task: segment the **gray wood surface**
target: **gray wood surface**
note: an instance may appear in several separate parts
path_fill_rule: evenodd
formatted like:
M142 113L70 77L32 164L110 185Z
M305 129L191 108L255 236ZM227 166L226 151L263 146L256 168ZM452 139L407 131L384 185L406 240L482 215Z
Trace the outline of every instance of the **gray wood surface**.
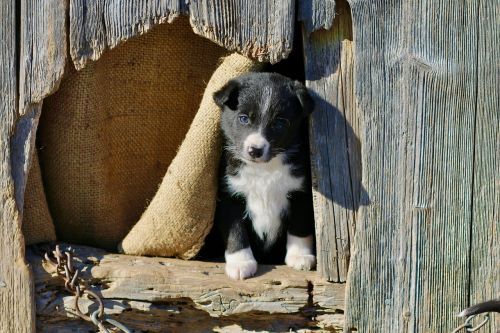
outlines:
M346 3L339 1L337 9L338 14L331 30L314 32L310 34L304 29L305 69L306 86L313 92L316 108L311 117L310 126L311 168L313 179L313 193L316 228L316 237L318 261L318 269L326 279L336 282L345 282L350 261L350 244L354 233L357 209L359 204L361 173L361 154L358 135L359 130L359 121L355 107L354 94L352 42L352 25L349 8Z
M289 327L305 328L318 326L318 322L309 318L319 315L333 315L342 310L344 303L344 285L325 283L314 272L296 271L286 266L271 266L261 265L256 277L243 281L232 281L224 274L224 263L218 263L162 258L152 258L111 254L98 249L81 246L71 246L76 253L75 268L81 272L80 276L87 281L92 281L92 289L105 299L106 313L117 315L116 319L132 328L155 332L170 329L183 329L187 331L210 331L217 325L237 324L247 329L271 331L288 331ZM76 325L73 310L74 297L64 292L64 285L61 279L53 276L53 269L42 260L44 251L28 251L28 259L33 269L36 288L37 313L41 331L63 325ZM86 311L93 302L85 298L80 301L81 310ZM80 323L80 327L85 327L85 323ZM68 248L63 244L61 249ZM152 319L156 325L151 325Z
M470 305L496 298L500 298L500 92L500 26L498 18L498 2L490 1L480 1L478 15L479 25L477 49L478 57L476 120L475 130L474 161L474 180L472 210L471 244ZM491 315L492 320L485 332L500 332L500 314Z
M263 1L228 0L219 1L203 0L191 0L189 6L190 21L194 31L231 50L236 50L248 56L273 63L286 58L291 51L293 43L295 20L295 1L289 0Z
M306 0L304 1L298 1L298 19L303 22L305 30L307 34L322 29L328 30L331 29L334 21L335 15L339 15L342 9L338 10L336 7L336 2L337 2L344 6L346 0Z
M346 327L355 328L360 332L450 332L464 321L455 316L469 304L469 290L471 269L470 252L484 252L475 260L489 258L487 252L499 247L498 232L485 235L491 243L476 244L480 249L471 248L471 227L473 212L473 184L477 184L476 167L481 164L475 156L481 140L475 130L479 116L479 89L483 84L478 77L478 63L493 55L477 56L482 52L477 45L498 45L498 38L485 32L495 19L495 1L468 2L406 1L359 1L351 1L355 47L355 94L363 125L361 137L362 155L362 183L369 197L369 205L360 207L357 222L353 256L348 277ZM485 106L483 128L487 138L498 138L498 127L491 122L498 117L498 108ZM479 66L485 74L497 71L497 59ZM488 211L495 211L495 195L486 194ZM482 224L499 225L492 214L492 220L475 219L478 227ZM483 152L491 159L495 154L483 139ZM483 261L486 272L499 262ZM477 271L476 280L482 280L489 274ZM479 7L490 8L487 14L480 15ZM495 173L489 164L487 173L491 179ZM498 284L488 286L498 295Z
M295 13L295 3L291 0L252 2L232 0L217 1L193 0L187 4L183 1L175 0L162 1L158 0L96 1L70 0L70 53L76 68L81 70L89 60L97 60L107 48L111 48L128 39L146 32L156 24L170 22L181 14L189 14L191 24L195 33L206 37L230 50L236 50L246 55L265 61L277 62L287 57L292 50Z
M88 61L98 59L107 48L112 48L132 37L145 33L156 24L173 21L179 14L187 12L187 6L183 0L128 0L124 1L118 0L105 1L101 0L92 1L80 0L70 0L70 8L69 12L70 22L70 54L77 70L83 68Z
M18 112L17 101L17 75L16 60L18 56L16 48L16 1L5 0L0 2L0 66L0 194L0 328L0 332L33 332L35 319L34 306L32 301L33 289L30 273L24 258L24 243L22 235L20 214L15 199L15 186L11 171L11 152L10 139L14 132Z
M16 37L19 47L18 63L19 69L19 84L18 88L19 98L19 117L16 121L14 134L10 139L10 144L12 151L11 161L12 165L12 176L14 180L16 202L20 212L22 214L24 203L24 194L28 173L35 144L36 132L41 111L43 99L58 89L61 80L64 73L66 62L66 2L53 0L39 2L31 0L24 0L18 2L19 19L16 23L19 33Z
M24 114L29 108L29 104L41 102L45 97L56 90L64 72L66 57L66 2L57 0L44 1L20 0L21 22L16 23L20 26L20 64L19 93L20 113Z

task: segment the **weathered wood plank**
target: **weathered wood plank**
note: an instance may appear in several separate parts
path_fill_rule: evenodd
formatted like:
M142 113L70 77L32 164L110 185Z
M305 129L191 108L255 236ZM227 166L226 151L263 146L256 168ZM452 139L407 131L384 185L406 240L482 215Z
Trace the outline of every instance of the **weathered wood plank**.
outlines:
M19 113L21 117L16 122L16 130L11 142L12 152L12 172L15 184L16 196L16 202L21 214L24 203L24 193L36 136L36 131L41 111L43 98L54 92L58 87L63 75L66 62L66 5L64 1L45 1L39 2L32 0L22 0L20 4L20 22L15 23L20 26L20 36L18 36L20 48L19 61Z
M192 0L189 4L190 21L194 31L231 50L236 50L250 57L256 58L260 61L268 61L275 63L287 57L291 51L293 43L295 16L295 1L289 0L265 1L225 0L221 1L199 0Z
M479 23L477 51L478 55L478 74L477 78L478 90L476 109L474 180L472 223L470 299L470 305L500 297L500 95L499 91L500 83L500 67L498 62L500 58L500 28L497 14L498 4L490 1L482 1L478 3L479 11L477 19ZM500 332L500 315L491 315L492 320L485 332Z
M292 50L295 13L295 2L290 0L267 2L251 2L231 0L220 1L194 0L187 3L177 0L159 1L161 0L121 1L117 0L107 1L101 0L89 2L82 0L70 0L70 53L76 68L81 70L89 60L97 60L107 48L112 48L132 37L146 32L156 24L170 22L181 14L189 13L191 24L195 32L231 50L236 50L248 56L264 61L270 61L274 63L287 57Z
M17 102L17 79L16 60L18 56L16 49L16 1L0 1L0 8L0 66L0 189L0 278L0 332L33 332L35 317L32 297L33 287L29 270L24 259L24 242L22 237L20 215L15 199L15 186L11 171L18 165L11 165L12 152L10 139L15 129L15 122L18 113Z
M336 8L336 0L309 0L307 1L298 1L299 6L298 9L298 19L303 22L305 30L308 34L321 29L330 30L334 23L335 15L340 15L340 11Z
M20 57L20 76L19 80L20 94L20 110L21 116L27 112L29 104L39 103L48 95L57 90L60 81L64 72L66 57L66 2L57 0L44 1L24 0L21 3L21 16Z
M124 1L118 0L105 1L101 0L92 1L78 0L71 0L69 13L70 21L70 54L77 70L83 68L88 61L98 59L107 48L113 48L132 37L145 33L155 25L165 22L171 22L182 13L187 12L187 4L181 0L128 0Z
M363 125L361 138L363 185L370 197L370 204L359 209L351 268L348 277L346 328L356 328L361 332L450 332L462 321L455 316L468 304L470 262L469 262L473 165L475 108L477 93L477 50L478 26L482 25L476 2L394 1L358 1L351 2L353 16L356 72L355 94Z
M255 329L270 329L269 322L275 321L281 325L288 321L291 327L297 325L305 327L317 325L306 316L334 314L343 309L344 301L344 285L322 282L314 272L296 271L284 266L261 266L256 277L245 281L234 281L227 278L224 272L224 264L163 258L153 258L121 255L107 253L101 250L82 246L73 246L77 256L75 267L82 272L80 276L91 283L96 291L106 299L106 313L118 315L118 319L136 329L147 329L152 316L163 323L154 329L171 327L181 321L184 328L206 325L225 325L237 323ZM74 321L74 317L66 313L65 309L73 309L73 297L61 291L65 289L60 279L52 276L52 268L46 264L42 264L42 252L31 251L28 255L28 259L34 271L37 303L37 314L44 327L38 327L43 331L50 322L67 321ZM84 298L80 303L82 309L88 309L92 302ZM212 319L219 316L224 316L219 319Z
M328 281L341 282L346 281L350 257L350 245L354 232L357 208L359 203L361 175L360 149L358 136L359 123L354 103L352 71L353 71L352 36L352 25L349 8L346 1L337 1L338 15L330 31L318 31L309 35L304 29L305 67L306 86L314 93L316 108L311 117L310 128L311 161L313 180L313 193L316 228L316 238L318 262L318 269Z

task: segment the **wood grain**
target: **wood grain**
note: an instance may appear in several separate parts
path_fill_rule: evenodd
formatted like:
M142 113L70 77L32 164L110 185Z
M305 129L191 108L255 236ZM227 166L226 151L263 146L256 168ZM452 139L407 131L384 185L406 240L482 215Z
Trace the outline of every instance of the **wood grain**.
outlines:
M66 2L55 0L46 1L20 0L21 21L17 23L21 26L20 45L20 58L19 99L21 115L25 114L29 108L29 104L39 103L48 95L57 90L64 71L66 56Z
M69 16L70 20L70 53L76 69L82 69L88 61L98 59L106 49L115 47L122 42L130 38L147 32L156 24L171 22L182 13L188 11L184 1L176 0L128 0L124 1L118 0L105 1L101 0L92 1L78 0L70 0Z
M230 50L235 50L261 61L268 61L275 63L287 57L291 51L293 43L295 16L295 2L291 0L261 1L227 0L220 1L200 0L191 0L189 6L189 12L191 24L195 33L206 37Z
M351 1L355 49L355 93L363 125L361 138L362 154L362 183L370 198L370 204L359 209L351 268L348 275L346 329L356 328L360 332L450 332L463 321L455 316L469 303L470 244L474 165L476 107L478 94L477 61L478 28L485 24L479 15L477 2L395 1L359 1ZM481 1L493 7L494 1Z
M194 0L187 3L177 0L162 1L158 0L124 1L115 0L109 1L100 0L90 2L82 0L70 0L70 53L76 68L81 70L89 60L97 60L107 48L112 48L132 37L145 33L156 24L170 22L180 15L189 13L191 24L195 33L206 37L230 50L236 50L248 56L273 63L286 58L292 50L295 13L295 3L289 0L254 2L231 0L218 1Z
M477 67L477 91L474 159L474 184L473 188L471 242L470 246L471 264L469 305L475 304L500 297L500 95L499 91L500 83L500 66L498 62L500 58L500 28L498 18L498 5L490 1L482 1L478 3L479 10L478 16ZM493 314L490 323L484 332L500 332L500 316Z
M163 330L182 319L182 325L208 325L234 323L249 326L255 320L254 329L265 324L264 320L276 320L281 325L288 320L292 322L297 321L297 325L316 325L302 317L317 314L334 314L343 309L344 297L344 286L322 282L314 272L296 271L284 266L261 266L256 277L243 281L232 281L225 276L223 263L192 261L185 261L177 259L140 257L107 253L101 250L82 246L72 246L78 259L74 266L82 272L80 276L93 285L93 289L106 299L106 313L118 315L118 319L134 327L143 329L147 327L147 317L159 318L163 314ZM33 268L36 287L37 315L42 322L49 323L63 320L74 321L74 316L68 316L66 309L73 310L73 297L63 293L64 287L60 279L51 277L52 269L48 264L42 264L42 252L33 251L28 254L28 260ZM92 302L84 298L81 302L82 309L88 309ZM167 317L168 312L178 312L177 320ZM208 318L223 316L218 320ZM132 312L132 316L125 312Z
M18 39L19 45L19 111L20 117L16 121L15 133L11 139L12 155L12 174L15 182L16 202L21 214L24 206L24 193L33 150L35 143L36 132L41 111L43 98L57 90L63 75L66 63L66 5L64 1L44 1L24 0L20 2L20 21L15 24L20 27Z
M10 139L13 134L18 111L17 104L17 76L16 61L18 54L16 47L16 1L0 1L0 8L0 67L0 89L1 93L0 104L0 237L0 332L33 332L35 319L34 306L32 301L33 287L29 270L24 259L24 242L21 230L20 214L15 199L15 189L14 180L12 176L11 153Z
M326 280L345 283L350 259L350 244L354 233L357 209L359 204L361 173L360 148L358 135L359 129L359 122L354 102L353 60L351 20L349 7L345 1L337 1L338 14L331 30L315 32L309 35L304 29L305 69L306 86L313 92L316 108L311 117L310 128L311 166L313 182L313 193L316 228L316 238L318 261L318 269Z
M320 29L329 30L331 29L334 23L334 19L336 15L341 15L342 9L337 10L336 3L344 3L345 0L311 0L307 1L298 1L298 20L303 22L306 33L309 34Z

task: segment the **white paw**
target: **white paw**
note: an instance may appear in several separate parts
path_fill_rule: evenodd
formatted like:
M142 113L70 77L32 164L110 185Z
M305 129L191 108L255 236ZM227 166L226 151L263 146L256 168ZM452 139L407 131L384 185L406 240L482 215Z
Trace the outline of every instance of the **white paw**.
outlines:
M254 259L253 254L250 248L246 248L236 252L228 254L227 252L225 255L226 260L225 271L227 276L234 280L242 280L251 277L256 273L258 265L256 260Z
M285 258L285 262L288 266L298 270L309 270L313 269L316 265L316 258L313 254L313 236L299 237L288 234L287 237L287 253Z
M227 276L234 280L243 280L253 276L257 270L257 262L254 260L247 261L229 263L226 263L225 269Z
M316 265L316 259L314 255L306 254L303 255L299 254L288 254L288 252L285 258L285 262L288 266L293 268L297 270L309 270L313 269Z

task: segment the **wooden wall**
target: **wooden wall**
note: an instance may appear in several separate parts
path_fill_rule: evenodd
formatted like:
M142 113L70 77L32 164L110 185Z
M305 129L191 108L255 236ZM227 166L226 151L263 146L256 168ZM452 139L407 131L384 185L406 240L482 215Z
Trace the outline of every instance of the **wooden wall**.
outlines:
M361 144L362 188L366 189L368 204L359 206L350 270L348 275L346 326L361 332L449 332L464 321L455 316L470 304L498 297L500 290L500 241L498 231L500 223L499 207L500 177L498 158L500 153L499 126L500 121L498 52L499 46L498 5L497 1L381 1L350 0L353 21L355 102L362 125L359 135ZM498 315L495 324L490 324L484 331L495 332L500 327Z
M498 296L500 292L500 241L498 231L500 223L500 149L499 44L498 5L495 0L460 1L398 0L302 1L297 9L294 1L254 2L227 0L217 2L194 0L188 5L179 0L103 1L60 1L8 0L0 3L0 90L0 252L0 332L32 332L34 328L33 286L24 258L23 238L20 229L25 181L43 98L56 90L68 63L67 52L76 68L83 68L88 61L95 60L106 50L163 22L170 22L179 14L189 14L194 31L226 47L266 61L278 62L290 53L297 16L303 23L306 83L314 94L319 106L311 120L312 167L314 172L315 210L318 226L319 271L330 281L347 282L346 328L366 332L448 332L462 322L454 316L468 305ZM486 329L494 333L500 326L498 317Z

